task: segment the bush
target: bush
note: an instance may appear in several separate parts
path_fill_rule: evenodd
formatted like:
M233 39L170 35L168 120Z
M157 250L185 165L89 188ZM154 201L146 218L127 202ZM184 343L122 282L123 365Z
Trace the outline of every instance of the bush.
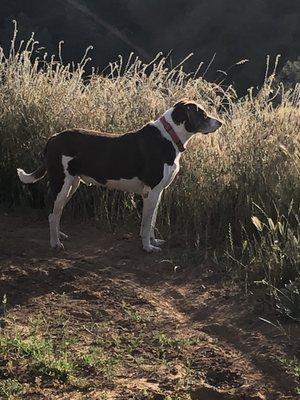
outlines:
M238 246L237 255L233 245L231 245L227 255L238 266L241 273L246 279L246 284L254 282L262 288L267 301L280 316L288 317L300 322L300 229L299 210L293 211L292 202L287 213L283 215L277 210L276 218L269 217L260 207L256 206L256 215L252 215L252 222L256 229L253 235L249 235L244 228L244 238L242 244ZM258 218L257 213L260 214Z

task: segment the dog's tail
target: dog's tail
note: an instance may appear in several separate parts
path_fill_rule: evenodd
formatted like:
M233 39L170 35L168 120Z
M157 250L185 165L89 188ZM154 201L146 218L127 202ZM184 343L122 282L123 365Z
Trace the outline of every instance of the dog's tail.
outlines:
M42 179L46 174L47 170L46 171L46 166L43 164L33 172L29 174L27 173L22 169L18 168L17 171L19 178L24 184L34 183Z

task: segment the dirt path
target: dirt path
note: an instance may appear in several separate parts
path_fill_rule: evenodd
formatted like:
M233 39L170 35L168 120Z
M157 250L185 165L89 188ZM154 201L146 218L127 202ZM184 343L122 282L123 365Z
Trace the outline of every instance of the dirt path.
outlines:
M142 252L139 241L133 234L119 230L116 234L102 232L87 224L66 224L66 231L72 237L66 244L66 250L57 255L48 249L47 222L33 215L23 216L1 215L0 258L1 265L0 298L6 293L8 303L2 332L6 335L20 334L23 338L31 334L32 321L41 321L42 333L56 340L62 331L77 340L72 351L80 353L82 348L105 349L106 365L99 371L89 360L89 370L85 372L85 385L70 381L34 379L24 366L19 370L19 379L26 389L18 398L43 399L172 399L226 400L297 399L295 378L279 359L290 359L299 349L297 327L286 327L286 334L260 321L256 304L207 262L200 260L197 268L176 264L174 251L166 250L159 254L149 255ZM0 379L10 377L5 358L0 362ZM115 371L108 373L108 364L112 360L111 355L115 355Z

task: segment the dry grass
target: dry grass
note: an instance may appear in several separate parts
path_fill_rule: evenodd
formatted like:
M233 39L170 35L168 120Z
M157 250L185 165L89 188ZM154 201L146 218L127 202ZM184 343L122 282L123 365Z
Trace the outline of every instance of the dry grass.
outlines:
M9 56L5 56L0 48L0 144L0 201L12 204L26 204L32 193L24 189L18 180L15 171L18 166L31 170L39 163L39 156L48 137L54 133L68 127L82 127L118 133L133 130L158 116L178 99L184 97L199 101L214 113L218 113L227 122L220 132L212 136L195 138L183 158L181 172L177 180L165 194L161 210L160 227L167 236L170 227L191 245L212 246L224 242L230 226L230 237L239 240L242 236L241 226L252 231L253 203L258 203L271 218L280 210L286 211L293 200L294 213L298 213L300 194L299 173L300 169L299 132L300 126L299 103L300 93L299 86L286 92L283 87L274 88L274 70L269 73L262 88L255 96L252 89L244 98L238 99L232 87L225 89L196 75L186 75L181 64L171 70L160 54L148 65L131 55L127 61L121 58L116 62L110 64L105 75L93 73L89 78L85 78L85 66L89 60L86 55L79 65L64 65L60 56L56 59L38 50L38 45L33 38L19 46L14 36ZM135 211L128 195L109 193L101 189L89 190L81 189L71 205L72 211L81 216L95 215L102 220L115 221L121 217L134 215ZM45 190L44 183L35 188L34 197L41 197Z

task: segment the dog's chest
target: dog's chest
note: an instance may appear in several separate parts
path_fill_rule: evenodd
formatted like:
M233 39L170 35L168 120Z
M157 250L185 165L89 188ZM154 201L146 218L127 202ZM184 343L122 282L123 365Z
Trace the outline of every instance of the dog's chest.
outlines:
M177 157L175 159L173 164L171 165L166 164L164 165L164 169L163 178L159 185L162 189L166 188L172 183L178 172L180 167L179 161L180 159L180 152Z

